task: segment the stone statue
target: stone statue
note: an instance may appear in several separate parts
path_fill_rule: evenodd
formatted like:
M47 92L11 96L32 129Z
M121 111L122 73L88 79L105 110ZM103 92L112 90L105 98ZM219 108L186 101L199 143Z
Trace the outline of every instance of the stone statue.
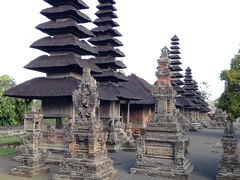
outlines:
M95 121L97 120L96 115L96 110L99 106L98 96L96 82L91 76L90 73L90 69L86 68L83 71L83 77L82 81L79 85L79 88L73 92L73 101L75 108L76 106L76 112L77 110L79 120L84 122Z

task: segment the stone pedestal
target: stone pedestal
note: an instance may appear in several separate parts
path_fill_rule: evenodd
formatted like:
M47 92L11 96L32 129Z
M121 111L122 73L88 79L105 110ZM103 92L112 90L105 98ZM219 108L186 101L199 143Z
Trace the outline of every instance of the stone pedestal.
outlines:
M68 127L67 135L70 142L69 147L69 151L60 166L59 173L52 176L52 180L76 180L81 179L88 180L105 180L112 179L116 175L116 171L113 167L113 163L111 159L107 156L107 150L106 146L107 134L103 130L103 125L100 119L96 117L96 111L99 106L98 96L96 86L96 82L90 75L90 70L85 68L82 81L80 84L78 89L74 91L73 96L73 101L77 114L72 126Z
M46 158L42 150L39 146L40 140L40 124L42 119L42 115L34 113L25 116L24 126L25 130L24 129L24 134L22 137L22 142L23 144L16 150L18 150L16 158L18 165L17 167L11 170L10 174L13 175L18 176L31 177L40 175L49 171L49 167L48 169L44 164L45 158Z
M165 48L162 50L162 54L158 62L159 66L156 75L158 79L157 81L157 85L153 93L155 100L155 114L148 124L145 130L146 133L139 139L137 147L137 153L136 166L130 170L131 174L136 174L152 176L165 177L173 179L177 179L186 180L190 179L193 168L193 166L189 159L189 155L188 150L189 140L182 128L182 125L178 122L181 116L175 107L175 96L176 92L171 86L168 54L168 50L169 49Z
M222 139L223 153L221 161L219 163L219 171L217 176L216 177L217 180L240 180L240 165L238 160L238 156L236 152L237 146L237 140L235 137L235 135L233 127L232 122L228 121L225 124L225 129L224 134Z
M170 120L171 118L165 122L161 122L162 117L158 116L154 116L156 122L150 122L147 126L146 133L143 137L139 139L137 149L137 153L136 166L130 170L132 174L138 174L152 176L167 177L173 179L181 179L186 180L191 179L191 174L193 170L193 166L189 159L188 149L189 141L187 137L181 130L181 125L175 121Z
M59 174L53 176L52 180L56 180L63 179L61 180L76 179L103 180L112 179L116 174L116 170L113 169L113 163L111 159L107 155L106 142L107 138L107 134L103 130L103 125L99 122L92 125L91 123L78 123L77 132L73 134L76 142L69 145L69 154L65 157L63 162L61 163L60 168Z

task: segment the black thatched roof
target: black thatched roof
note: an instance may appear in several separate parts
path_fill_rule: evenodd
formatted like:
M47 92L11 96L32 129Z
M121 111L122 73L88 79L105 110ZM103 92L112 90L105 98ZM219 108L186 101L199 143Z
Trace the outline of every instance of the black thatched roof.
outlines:
M71 71L81 73L84 67L85 68L90 68L92 73L100 73L103 71L95 65L93 60L82 59L81 57L73 53L66 53L66 54L50 56L46 55L43 55L39 57L32 61L23 68L47 73L52 72L64 72L68 71L69 72Z
M91 20L88 16L83 13L79 11L74 7L70 5L65 5L63 6L52 7L42 10L40 13L45 16L51 20L52 20L56 21L57 19L64 18L71 18L78 22L79 23L84 23L91 22Z
M192 100L186 97L182 97L182 96L180 97L176 97L176 101L175 106L180 109L189 110L198 110L199 108L196 104L191 101Z
M36 27L39 30L52 36L62 34L66 34L70 33L78 37L79 39L84 38L94 37L95 35L89 30L83 26L79 25L75 20L68 18L63 21L57 21L59 22L53 21L51 21L40 24Z
M103 3L103 4L107 3L116 4L115 0L98 0L99 3Z
M100 74L98 74L94 75L94 77L97 81L104 82L110 82L108 81L115 82L123 82L128 81L128 79L125 75L121 73L110 69L111 70L108 70Z
M181 54L179 50L181 48L178 49L177 50L175 45L174 47L175 49L171 49L170 52L172 55L175 54Z
M44 51L48 53L55 52L75 52L81 55L97 55L98 53L95 48L91 46L86 42L82 40L80 41L79 39L72 35L68 34L69 35L50 37L45 37L41 39L34 42L31 46L33 48L35 48Z
M71 5L75 7L77 9L88 9L89 7L81 0L43 0L53 6L69 5Z
M179 94L181 94L185 92L183 88L179 86L173 86L173 89Z
M141 98L141 100L137 101L131 101L131 104L151 105L153 105L155 102L154 98L152 94L153 86L148 83L148 82L141 78L133 74L129 75L131 76L128 76L129 81L127 82L121 82L120 85L121 85L127 89L128 89L128 91L133 93L137 95L137 96Z
M108 45L110 46L100 46L96 47L97 51L98 52L100 56L104 56L119 57L125 57L125 55L121 50L117 49L116 49L112 46Z
M102 9L98 11L95 13L96 16L100 18L105 17L118 18L118 16L114 13L112 9L108 9L102 10Z
M107 35L107 34L112 36L115 37L119 37L123 35L117 30L112 28L114 27L110 26L102 26L100 27L96 27L91 30L96 36L103 35Z
M176 85L183 85L183 81L179 79L171 79L171 82L173 86Z
M175 34L171 39L171 41L175 42L173 41L179 41L179 39L177 35Z
M103 3L105 4L101 4L97 5L97 8L101 10L106 10L106 9L114 11L118 10L112 5L114 4L111 3Z
M104 69L108 68L117 69L122 69L126 68L126 66L122 61L116 60L112 57L97 57L94 62L97 66Z
M98 45L102 46L106 46L109 45L113 47L123 46L123 44L117 39L110 35L101 35L97 37L93 37L89 39L89 42L96 46Z
M81 83L81 80L73 78L74 77L60 78L51 78L42 77L38 78L35 78L18 85L6 91L4 95L7 96L20 98L27 99L39 99L54 98L58 98L71 97L73 93L74 90L78 88L79 83ZM97 84L97 88L99 95L99 99L102 100L107 101L128 100L136 100L140 99L140 98L130 92L124 87L123 86L112 83L99 83Z
M94 21L93 22L95 25L100 26L104 26L109 25L113 27L116 27L120 25L115 21L111 19L113 18L107 17L103 17L105 18L98 18Z
M120 84L110 83L112 82L106 83L101 82L97 84L98 92L99 92L99 96L101 100L109 101L126 100L137 100L142 99L135 94L134 94L125 87Z
M169 68L171 71L172 72L176 73L173 71L178 71L176 72L182 71L182 68L178 65L171 65ZM182 77L183 77L182 73L181 76Z
M67 78L54 78L38 77L40 78L35 78L18 85L6 91L4 95L8 96L13 97L28 99L41 99L57 97L64 97L71 96L73 91L77 88L80 81L80 80L71 77Z
M170 53L169 58L169 59L173 60L177 59L177 60L182 58L177 54L171 55Z
M181 65L182 63L177 59L173 59L170 61L170 65Z

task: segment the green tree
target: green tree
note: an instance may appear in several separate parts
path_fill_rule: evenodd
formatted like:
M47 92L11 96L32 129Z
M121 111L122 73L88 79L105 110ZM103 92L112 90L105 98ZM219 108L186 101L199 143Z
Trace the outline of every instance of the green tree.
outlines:
M217 107L218 107L224 110L228 113L228 117L230 120L234 120L240 116L240 54L238 54L231 60L230 69L231 70L223 70L220 75L220 79L224 81L225 82L225 86L224 91L220 97L218 101Z
M15 98L12 98L4 96L3 95L6 90L16 85L14 79L7 75L4 75L0 76L0 125L11 125L18 124L23 122L23 118L25 109L25 104L24 100Z

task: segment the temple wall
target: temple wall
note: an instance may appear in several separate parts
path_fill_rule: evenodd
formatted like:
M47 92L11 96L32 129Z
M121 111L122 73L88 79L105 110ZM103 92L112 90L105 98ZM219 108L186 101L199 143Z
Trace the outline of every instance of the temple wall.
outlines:
M105 127L107 126L105 125L110 125L112 119L114 118L116 121L116 119L120 119L121 118L120 113L120 104L119 102L115 102L115 105L114 102L105 101L101 101L100 104L100 118L102 121Z
M72 101L69 97L69 99L50 99L42 100L42 109L44 117L53 117L51 118L58 117L67 117L71 118L72 117L73 111Z
M149 120L152 115L154 112L153 107L145 105L130 105L130 123L132 123L132 128L143 128ZM126 104L122 104L121 107L121 115L123 119L123 122L126 123L127 121L127 106Z
M143 105L131 105L130 108L130 123L132 123L132 128L142 128L143 122L143 107L144 109Z

